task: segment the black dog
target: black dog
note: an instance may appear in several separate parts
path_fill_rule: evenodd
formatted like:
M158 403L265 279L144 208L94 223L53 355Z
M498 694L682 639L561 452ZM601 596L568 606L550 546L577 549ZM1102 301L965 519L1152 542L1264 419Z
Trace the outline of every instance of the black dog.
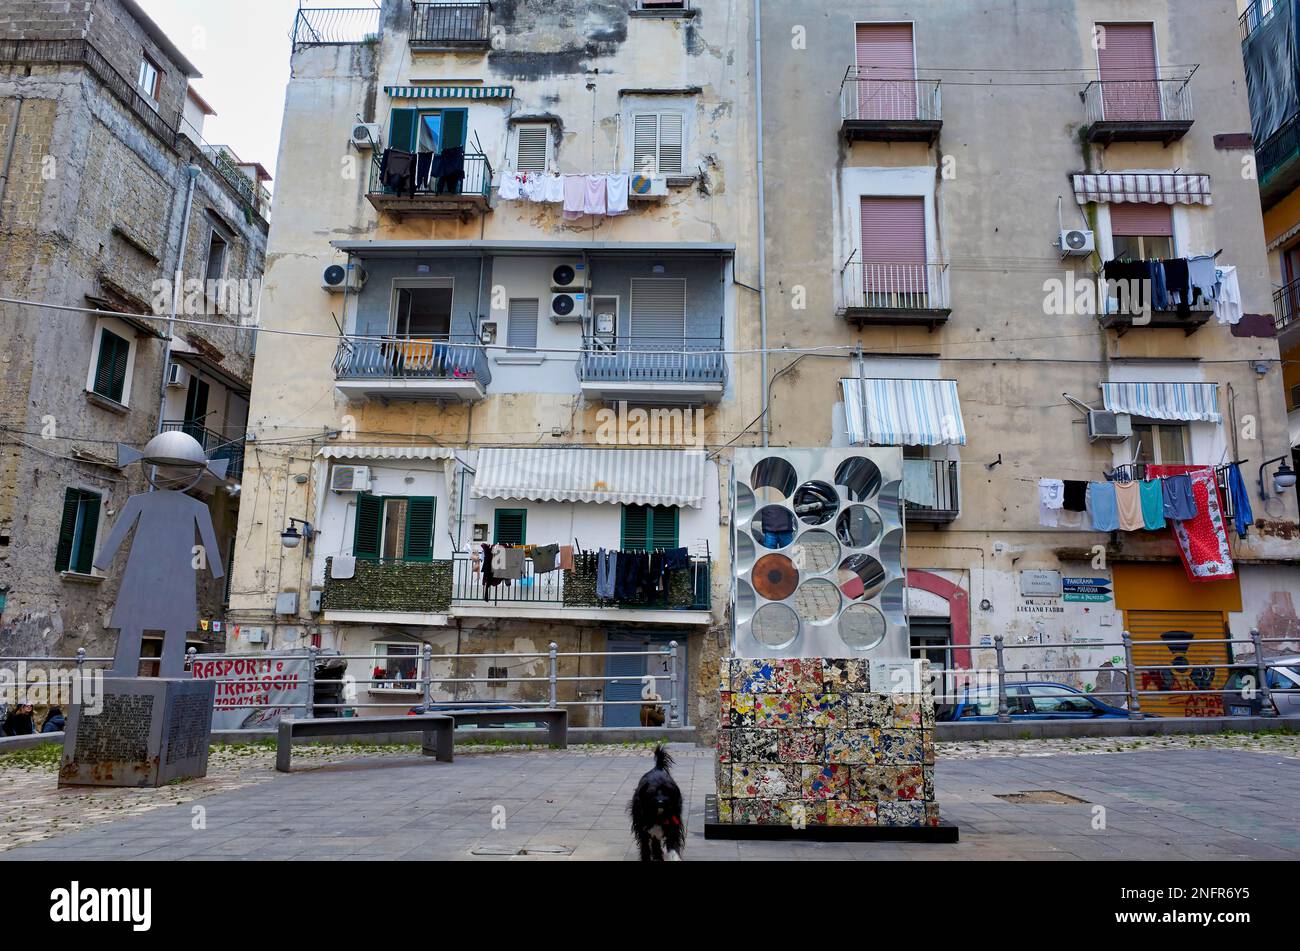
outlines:
M684 848L685 828L682 819L682 793L669 772L674 760L661 745L654 750L655 767L643 775L639 781L629 808L632 831L639 845L641 861L679 861Z

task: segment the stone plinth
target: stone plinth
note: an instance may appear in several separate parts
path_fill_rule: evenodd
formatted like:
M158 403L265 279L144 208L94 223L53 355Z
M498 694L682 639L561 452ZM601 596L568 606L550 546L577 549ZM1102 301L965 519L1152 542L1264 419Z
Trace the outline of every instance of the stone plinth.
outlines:
M69 712L58 785L133 786L157 787L177 779L206 776L216 683L203 680L147 678L104 678L102 699L73 704Z

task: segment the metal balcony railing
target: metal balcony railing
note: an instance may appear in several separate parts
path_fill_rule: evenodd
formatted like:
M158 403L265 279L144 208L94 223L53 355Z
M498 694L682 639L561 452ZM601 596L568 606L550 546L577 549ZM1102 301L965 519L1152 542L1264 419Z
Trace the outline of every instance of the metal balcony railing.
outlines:
M1279 169L1295 158L1300 149L1300 112L1285 121L1282 126L1260 145L1256 148L1257 174L1262 186L1267 184L1267 180Z
M380 7L376 5L372 7L342 8L307 8L298 10L291 36L294 51L311 46L352 44L376 41L380 36Z
M1245 43L1258 29L1270 21L1275 13L1285 0L1252 0L1239 18L1239 34L1241 42Z
M580 381L715 384L725 384L727 370L721 337L643 337L586 338L577 368Z
M939 263L873 263L849 262L841 270L842 303L845 310L879 310L924 311L947 310L950 306L948 275L948 265Z
M668 592L633 603L604 603L593 601L589 604L572 594L566 599L566 586L579 584L571 572L563 569L542 573L536 572L531 558L525 558L523 574L520 579L487 587L484 582L484 575L469 555L459 554L453 556L454 567L452 595L452 606L481 604L540 605L559 607L653 610L711 610L711 565L707 558L693 557L689 568L690 584L685 588L686 594Z
M1280 332L1294 322L1300 315L1300 279L1285 285L1274 292L1274 314L1276 331Z
M1084 88L1085 117L1088 124L1101 122L1114 123L1189 123L1193 121L1193 105L1189 77L1155 79L1093 81Z
M354 380L375 379L420 379L475 380L484 386L489 385L492 377L486 353L473 336L461 336L438 338L433 336L389 335L381 337L346 337L340 340L333 366L337 378Z
M940 82L936 80L920 80L913 78L889 78L880 71L859 67L850 67L842 84L841 95L841 117L843 121L920 122L936 122L942 119Z
M904 485L914 490L921 487L913 484L918 479L933 484L933 503L905 500L906 515L909 520L920 522L948 522L956 519L960 512L959 479L959 463L954 460L904 460Z
M242 478L245 450L245 432L222 433L207 428L197 421L179 420L165 420L162 425L162 431L182 431L196 439L210 459L217 460L224 459L228 462L226 478L238 481Z
M464 157L463 178L452 180L443 179L435 174L437 170L433 163L438 159L426 160L424 169L425 175L421 178L418 171L420 164L417 157L417 172L412 188L402 190L385 183L381 174L384 167L382 154L376 154L372 164L369 192L373 195L384 195L398 197L425 198L443 196L450 198L473 195L488 200L491 194L494 170L486 155L479 153L467 153Z
M409 40L413 46L429 45L438 46L487 46L491 39L491 4L485 0L479 2L412 2L413 14Z

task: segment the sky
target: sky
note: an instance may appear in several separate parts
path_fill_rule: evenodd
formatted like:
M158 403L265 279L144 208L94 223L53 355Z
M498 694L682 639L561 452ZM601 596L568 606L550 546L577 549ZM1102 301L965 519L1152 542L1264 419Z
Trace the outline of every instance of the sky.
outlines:
M229 146L244 161L259 162L275 176L285 92L289 77L291 32L299 0L138 0L142 8L168 35L174 44L204 75L193 83L196 90L218 114L208 117L203 134L208 143Z

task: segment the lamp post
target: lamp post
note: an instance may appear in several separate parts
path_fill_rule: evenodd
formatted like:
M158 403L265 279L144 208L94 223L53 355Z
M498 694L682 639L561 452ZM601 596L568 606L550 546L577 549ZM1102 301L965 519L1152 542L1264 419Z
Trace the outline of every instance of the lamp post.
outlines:
M309 546L314 534L314 529L309 522L291 517L289 520L290 524L281 534L282 545L287 549L297 548L305 539ZM302 526L301 532L296 528L297 524Z
M1259 468L1259 485L1261 498L1267 499L1269 494L1265 486L1265 471L1267 467L1275 463L1281 463L1273 476L1273 485L1274 493L1279 495L1286 489L1293 488L1297 482L1297 474L1289 465L1287 456L1281 456L1265 461Z

